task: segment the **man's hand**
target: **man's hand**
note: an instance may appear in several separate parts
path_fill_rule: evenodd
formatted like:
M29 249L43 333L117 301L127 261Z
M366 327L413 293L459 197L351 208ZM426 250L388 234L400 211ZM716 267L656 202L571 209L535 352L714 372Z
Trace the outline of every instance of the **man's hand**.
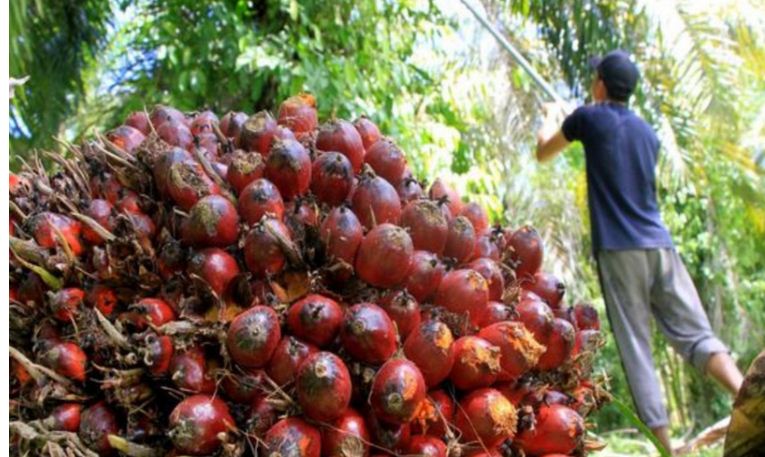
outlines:
M542 125L537 134L537 160L543 162L551 159L564 149L569 143L560 129L563 121L568 114L573 111L573 106L564 102L551 102L542 105L543 116L544 114Z

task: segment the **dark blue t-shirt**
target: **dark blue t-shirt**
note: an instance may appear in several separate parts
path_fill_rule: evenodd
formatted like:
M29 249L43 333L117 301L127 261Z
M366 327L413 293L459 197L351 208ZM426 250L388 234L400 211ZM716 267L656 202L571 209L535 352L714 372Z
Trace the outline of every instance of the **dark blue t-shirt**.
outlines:
M653 129L642 119L625 106L614 103L603 103L579 107L563 122L562 131L568 141L580 140L585 148L588 189L588 197L593 245L594 251L672 247L671 238L661 219L656 197L655 169L659 147L659 142Z

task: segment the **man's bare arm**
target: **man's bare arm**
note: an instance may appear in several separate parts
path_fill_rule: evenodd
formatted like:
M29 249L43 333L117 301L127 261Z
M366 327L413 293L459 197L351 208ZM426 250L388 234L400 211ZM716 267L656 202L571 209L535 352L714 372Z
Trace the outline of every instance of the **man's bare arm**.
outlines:
M536 157L539 162L544 162L550 160L567 147L570 142L565 137L560 128L563 119L568 112L570 112L570 108L557 103L544 104L543 109L545 114L542 125L537 134L537 148Z

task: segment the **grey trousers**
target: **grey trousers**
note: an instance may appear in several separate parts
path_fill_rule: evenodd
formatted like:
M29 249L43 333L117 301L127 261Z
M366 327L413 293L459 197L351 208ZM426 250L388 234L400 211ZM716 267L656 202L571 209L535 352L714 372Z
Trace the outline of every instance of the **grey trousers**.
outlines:
M668 425L668 418L651 352L650 314L654 316L658 326L675 350L686 360L703 372L710 355L729 350L713 333L695 287L680 257L674 249L657 249L598 251L597 256L599 276L608 316L638 415L647 426L653 428Z

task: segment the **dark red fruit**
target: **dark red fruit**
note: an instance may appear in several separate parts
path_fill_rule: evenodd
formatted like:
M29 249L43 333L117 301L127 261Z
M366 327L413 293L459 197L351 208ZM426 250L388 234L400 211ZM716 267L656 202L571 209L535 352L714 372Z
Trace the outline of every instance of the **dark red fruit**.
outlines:
M79 382L83 382L86 378L87 360L87 356L80 346L74 343L68 342L61 342L54 345L43 356L45 364L61 375Z
M310 94L303 93L286 99L280 106L278 114L278 124L286 126L296 134L308 133L316 129L318 122L318 118L315 98Z
M207 110L197 114L192 121L190 127L191 133L196 136L197 136L203 133L214 133L214 126L218 124L218 117L211 111Z
M88 305L97 309L106 316L110 316L114 311L118 302L117 296L113 289L107 286L100 284L96 284L90 288L86 295L85 300Z
M283 248L283 242L291 243L291 236L288 228L280 221L269 216L257 224L252 228L245 239L244 250L245 263L250 271L259 278L280 273L287 261Z
M234 361L242 366L255 368L265 366L269 361L281 338L281 331L278 317L272 308L264 306L255 306L241 313L232 321L227 333L226 344L229 354Z
M205 455L214 453L221 447L223 437L236 428L235 423L229 412L228 406L218 398L205 395L193 395L182 400L173 410L169 418L170 430L168 434L175 448L179 453L191 455Z
M317 429L298 417L291 417L280 420L267 431L263 440L264 444L268 450L269 455L278 455L284 457L320 457L321 453L321 437L320 433Z
M487 448L494 448L515 435L517 418L516 411L512 404L496 389L484 388L472 392L463 398L457 411L455 424L462 434L462 441L466 443L477 442Z
M176 319L176 314L172 307L163 300L156 298L145 298L130 307L138 315L136 323L139 330L143 330L150 324L159 327L166 323Z
M534 274L538 271L542 264L543 260L543 246L541 238L534 228L528 226L524 226L511 234L507 240L507 249L506 254L510 260L509 262L515 270L517 278L522 281L526 281L531 280Z
M81 413L83 408L81 404L77 403L65 403L56 407L50 414L51 429L76 433L79 429L81 421Z
M474 259L483 258L487 258L497 262L501 262L501 254L495 235L489 233L485 233L477 238L474 248L472 258Z
M437 255L427 251L418 251L413 252L412 259L411 268L406 285L407 291L413 295L418 302L423 303L430 301L435 294L439 285L443 278L446 272L446 267L440 260Z
M447 447L443 440L434 436L426 435L422 435L418 436L414 436L409 443L408 452L410 454L426 457L447 457L448 454Z
M165 122L173 121L186 124L188 122L184 114L180 111L172 107L161 105L156 105L150 114L150 120L154 128L156 129Z
M195 137L194 142L186 148L193 153L197 148L208 161L212 162L213 167L218 167L223 165L217 162L219 158L220 149L217 135L210 132L204 132ZM225 168L219 168L218 174L225 177L227 170L226 164L222 166Z
M170 362L169 369L169 374L170 378L178 388L187 392L212 394L215 390L216 385L215 380L209 371L206 357L204 351L198 347L192 347L182 352L175 352Z
M476 325L480 323L485 313L489 294L488 283L478 272L468 269L452 270L446 274L439 285L434 302L445 309L456 314L469 316L471 322Z
M340 338L344 348L350 356L362 362L370 364L380 364L387 360L395 353L397 346L397 339L395 327L386 312L377 305L370 303L362 303L353 306L347 310L341 327Z
M114 226L112 216L112 206L107 200L99 199L93 199L84 213L108 231L114 230ZM91 244L96 245L101 245L104 241L100 235L87 224L83 224L82 231L82 238Z
M336 206L345 201L349 194L353 184L354 172L351 162L342 153L329 151L319 155L313 162L311 175L312 179L310 187L312 192L318 200L331 206Z
M402 182L407 164L405 156L399 147L392 141L386 138L382 138L369 147L363 160L375 171L375 173L379 176L385 179L395 187Z
M111 446L108 439L109 434L119 434L119 425L116 417L113 411L102 401L83 410L80 417L80 422L78 436L87 447L101 455L112 455L114 451Z
M485 327L495 323L514 319L516 314L511 307L508 306L501 302L493 301L490 300L487 305L485 314L480 324L480 327Z
M239 214L231 201L219 195L210 195L201 199L191 208L188 219L184 221L182 228L182 237L184 242L190 245L201 247L225 247L237 242L239 231Z
M119 148L126 152L131 153L145 140L145 134L138 129L128 125L122 125L107 133L106 135L107 139Z
M556 309L558 308L565 292L565 286L558 278L551 274L543 272L537 272L534 276L532 281L521 283L522 287L534 293L549 304L551 308Z
M580 354L585 351L589 351L591 352L597 349L602 342L602 338L599 330L580 330L576 332L574 347L572 351L572 357Z
M401 203L395 188L383 178L373 175L362 175L362 176L352 196L352 208L365 228L371 229L377 225L388 223L398 224L401 213Z
M161 154L153 163L152 172L155 184L160 194L165 197L169 196L170 173L173 168L179 169L183 167L182 163L187 162L193 163L192 155L188 151L175 147ZM99 183L97 187L102 189L96 193L106 199L114 205L120 197L120 192L121 186L115 179L110 177L106 182ZM192 166L186 166L193 172L198 170ZM114 181L119 188L111 189L115 186ZM190 171L186 169L186 174ZM94 187L93 182L90 187Z
M238 139L238 146L244 150L257 152L263 157L268 157L271 148L276 140L295 139L294 133L288 129L279 126L267 111L260 111L245 121L242 126Z
M130 114L125 120L124 124L132 127L138 130L145 135L148 135L151 131L151 122L147 114L142 111L138 111Z
M239 199L239 211L242 218L249 224L256 224L262 219L264 215L268 214L279 220L283 220L284 210L284 204L281 195L276 187L269 181L265 179L257 179L245 187L240 194Z
M600 330L600 323L597 310L591 305L586 303L580 303L574 306L574 318L577 330Z
M533 334L536 341L543 345L547 344L553 324L553 313L549 306L540 300L534 300L524 299L515 307L518 314L518 320Z
M474 228L476 234L482 234L488 229L489 225L488 216L484 208L476 202L471 202L464 205L460 211L460 215L465 217L470 221Z
M428 387L436 386L448 376L452 368L454 361L453 335L448 326L442 322L435 320L429 320L422 323L408 337L404 345L404 352L407 358L415 363L420 370Z
M565 406L557 405L542 406L535 416L535 427L524 430L518 435L515 441L528 455L541 455L553 453L568 454L572 453L581 443L584 433L584 422L581 416L572 409Z
M363 238L363 227L354 213L349 209L343 206L339 206L331 210L323 222L320 229L320 236L325 247L327 256L332 260L345 262L345 270L352 271L355 258Z
M50 212L43 212L29 218L31 219L30 225L33 235L37 244L44 248L49 249L57 247L63 247L65 243L76 257L84 251L80 240L81 228L81 223L66 216Z
M535 366L545 348L536 341L531 333L519 322L511 322L507 321L490 325L481 330L478 335L499 348L501 352L501 371L498 376L499 381L510 381L515 380Z
M406 171L405 176L396 187L396 190L401 200L403 205L409 202L424 198L424 192L421 185L417 180L410 176L406 176Z
M456 217L460 214L462 207L462 203L458 193L444 181L439 178L437 178L430 187L429 192L429 196L431 200L440 200L445 199L452 217Z
M65 288L49 294L50 299L49 302L50 307L53 312L53 317L58 320L64 322L70 322L79 311L85 298L85 292L79 288Z
M546 345L546 350L539 359L537 365L538 369L544 371L553 370L559 367L567 361L571 355L575 341L575 332L574 328L568 321L559 318L555 318L552 323L551 333Z
M381 298L378 302L379 306L383 308L395 323L401 339L405 340L412 330L418 327L420 323L420 309L419 304L413 296L404 290L396 290L388 293Z
M500 371L500 349L482 338L471 336L460 337L454 344L455 361L449 376L456 388L463 390L470 390L482 387L488 387L494 383Z
M229 112L223 116L220 121L219 126L221 133L228 138L238 139L244 124L248 118L247 114L242 112Z
M381 138L381 134L376 124L367 117L363 115L354 121L354 126L359 134L365 149L369 149L375 142Z
M187 149L193 144L194 138L188 126L184 123L173 120L168 120L156 128L157 135L163 140L170 145Z
M446 435L447 424L451 424L454 416L455 406L454 402L450 395L443 390L436 390L428 393L416 417L412 422L412 434L426 434L440 437Z
M298 141L288 139L281 141L277 141L273 146L266 160L265 177L277 187L282 197L289 200L308 191L311 179L311 161L308 152Z
M201 278L209 284L212 289L220 296L225 293L230 283L240 272L238 265L235 258L227 252L219 248L208 248L197 252L192 255L189 262L189 272Z
M349 122L342 120L332 120L322 125L318 132L316 139L316 149L323 151L333 151L338 152L347 157L352 167L354 173L360 172L365 156L365 148L361 137L355 127Z
M374 227L361 242L355 262L355 270L359 278L373 286L390 288L398 285L406 280L410 270L412 257L414 251L411 239L405 230L397 226L385 223Z
M252 403L250 414L247 424L249 431L257 436L262 436L276 423L279 413L266 396L259 396Z
M347 408L339 417L326 426L322 427L321 432L322 456L330 457L367 456L369 451L370 436L364 418L352 408Z
M285 209L286 220L290 227L302 227L309 226L318 228L319 222L319 209L312 197L308 197L306 198L298 198L289 202L286 206Z
M338 418L349 405L351 397L351 381L350 374L344 362L332 352L318 352L308 356L299 367L296 376L296 389L299 403L304 413L308 418L318 421L328 422Z
M489 300L497 301L501 301L504 291L504 278L501 270L498 264L493 260L486 258L479 258L468 264L468 268L474 270L483 276L486 280L488 284L489 296Z
M211 195L215 195L220 193L220 188L206 173L201 165L193 159L188 159L175 162L169 165L169 169L167 177L160 178L167 181L167 192L172 199L178 206L187 211L193 207L201 198ZM157 181L161 180L157 177Z
M426 386L425 381L417 365L407 359L393 359L386 362L376 374L372 387L370 399L375 416L379 419L392 424L401 424L410 422L416 415L426 395Z
M233 157L227 169L226 178L239 196L245 187L252 182L263 177L265 170L265 163L261 155L259 154L245 152L241 150L234 151Z
M143 361L147 366L152 375L159 376L163 375L169 371L174 349L172 340L169 336L163 335L158 335L153 332L149 332L143 339L145 344Z
M284 336L276 348L272 356L268 366L267 373L274 382L280 386L284 386L294 381L299 366L308 356L319 351L314 345L303 342L292 336Z
M229 372L222 379L221 386L226 397L237 403L246 404L257 402L258 399L266 397L271 388L266 372L261 369L247 369L242 372L233 373Z
M320 347L324 347L333 341L340 330L343 320L343 311L339 304L330 298L316 294L310 294L292 305L289 309L287 316L287 325L295 336Z
M462 215L449 220L448 226L447 239L443 253L444 257L452 258L460 263L468 261L473 253L476 241L476 234L470 221Z
M400 455L407 447L411 438L411 427L409 423L399 424L389 424L380 420L373 414L368 414L367 420L374 443L386 450L391 451L396 455Z
M415 249L429 251L438 255L442 254L446 245L449 226L447 221L436 203L428 200L416 200L407 204L401 214L400 221L401 226L408 229Z

